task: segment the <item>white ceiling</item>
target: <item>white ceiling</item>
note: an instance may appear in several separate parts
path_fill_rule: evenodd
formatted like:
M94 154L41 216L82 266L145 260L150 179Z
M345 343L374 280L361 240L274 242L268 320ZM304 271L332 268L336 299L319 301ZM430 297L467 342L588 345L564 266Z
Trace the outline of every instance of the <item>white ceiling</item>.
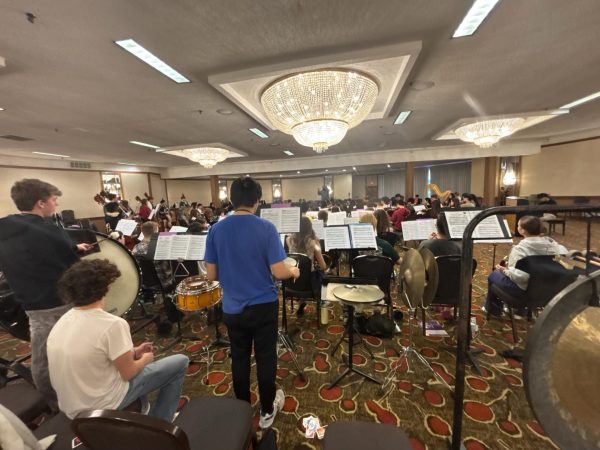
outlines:
M431 139L459 118L552 109L600 90L600 2L596 0L502 0L472 37L449 39L473 0L257 0L148 0L56 1L4 0L0 3L0 56L6 59L6 68L0 68L0 108L0 133L28 137L34 140L20 143L0 138L0 162L9 157L34 157L32 150L69 155L73 159L103 163L126 162L168 168L189 164L184 160L127 143L132 139L166 147L218 141L247 153L244 161L259 163L264 160L291 159L282 152L290 148L297 157L314 157L313 150L297 145L291 136L271 130L269 139L260 139L247 130L258 123L207 82L210 76L291 61L394 44L421 42L422 48L387 118L368 120L350 131L344 141L326 152L333 156L396 149L421 149L449 144ZM512 140L557 140L556 135L600 132L600 100L573 109L571 113L519 132ZM178 85L117 47L113 40L134 38L193 82ZM393 126L394 117L402 110L414 111L404 125ZM430 81L436 84L426 91L410 88L413 81ZM28 11L37 17L33 25L25 18ZM232 115L217 114L218 109L232 109Z

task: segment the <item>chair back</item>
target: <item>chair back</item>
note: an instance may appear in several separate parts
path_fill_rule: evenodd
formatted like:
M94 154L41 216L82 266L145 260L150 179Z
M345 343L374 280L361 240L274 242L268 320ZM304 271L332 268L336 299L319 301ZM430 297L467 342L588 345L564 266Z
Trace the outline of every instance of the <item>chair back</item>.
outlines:
M438 288L432 304L458 305L460 297L460 278L462 255L444 255L435 257L438 267ZM474 274L477 266L477 261L473 258L473 265L472 274Z
M388 303L391 301L390 291L391 275L392 277L394 263L389 257L378 255L362 255L355 257L352 261L352 270L355 277L372 278L376 278L380 289L385 293L385 298Z
M398 243L400 238L399 237L396 233L390 232L384 232L379 234L380 238L385 240L386 241L393 247Z
M142 289L147 290L161 290L162 288L160 280L157 274L156 269L154 265L154 261L144 256L136 255L135 258L139 265L142 273Z
M288 257L295 259L297 262L297 266L300 272L299 278L295 280L292 278L285 280L283 280L284 294L287 293L287 296L293 296L298 293L310 293L312 296L311 274L312 264L310 259L307 255L298 253L289 253Z
M190 447L187 436L182 429L161 419L133 412L114 410L93 410L83 412L77 415L71 424L72 430L81 440L86 447L91 450L126 450L141 449L182 450L189 450Z
M570 284L575 281L580 272L566 269L562 265L555 261L553 255L536 255L526 257L518 261L515 267L529 274L529 280L526 292L526 296L528 301L526 306L534 308L546 306L557 294Z
M62 210L61 213L62 218L65 226L69 226L74 224L77 223L75 216L74 210Z

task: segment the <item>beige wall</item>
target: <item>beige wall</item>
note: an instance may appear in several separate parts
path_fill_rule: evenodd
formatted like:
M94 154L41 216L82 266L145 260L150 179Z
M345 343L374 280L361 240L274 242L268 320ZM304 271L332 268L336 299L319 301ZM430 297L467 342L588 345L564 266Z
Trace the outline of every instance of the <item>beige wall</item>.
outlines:
M166 183L159 175L155 174L150 174L150 183L152 194L156 201L160 201L162 198L167 199Z
M262 200L263 200L267 203L271 203L273 199L272 191L273 193L272 184L272 180L268 179L269 180L257 180L261 186L262 190Z
M121 180L123 188L123 197L132 203L129 204L135 204L135 197L138 196L144 199L144 193L150 193L147 173L121 173ZM154 195L153 195L156 201L161 200Z
M485 158L478 158L471 161L471 184L469 192L473 193L478 196L483 196L484 189L485 169Z
M337 199L344 199L352 197L352 188L353 190L352 175L350 174L345 174L343 175L335 175L333 178L333 197Z
M540 154L522 157L520 195L525 196L542 192L547 192L554 196L593 196L600 195L600 139L584 141L547 147L543 147Z
M8 168L0 167L0 217L17 212L10 196L10 189L15 182L25 178L37 178L54 185L61 190L63 194L59 201L58 211L69 209L74 210L76 217L93 217L102 215L102 207L95 202L92 197L101 191L100 173L92 171L50 170L22 168Z
M171 180L167 180L167 189L168 203L172 204L179 201L182 193L185 195L188 202L199 202L207 206L211 201L211 197L210 184L209 180Z
M323 176L319 177L302 178L284 179L282 181L282 191L283 199L286 200L290 199L293 201L297 201L301 198L308 200L318 200L320 197L317 192L323 185Z

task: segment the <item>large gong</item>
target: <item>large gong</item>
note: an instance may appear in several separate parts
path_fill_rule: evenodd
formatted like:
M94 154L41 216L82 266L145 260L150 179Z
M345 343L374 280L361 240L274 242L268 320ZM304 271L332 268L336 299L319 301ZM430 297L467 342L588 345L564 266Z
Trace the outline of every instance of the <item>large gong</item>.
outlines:
M523 367L526 393L530 404L538 420L546 432L561 449L600 449L600 308L590 304L600 291L600 270L589 277L575 282L563 290L549 303L531 331L527 343Z

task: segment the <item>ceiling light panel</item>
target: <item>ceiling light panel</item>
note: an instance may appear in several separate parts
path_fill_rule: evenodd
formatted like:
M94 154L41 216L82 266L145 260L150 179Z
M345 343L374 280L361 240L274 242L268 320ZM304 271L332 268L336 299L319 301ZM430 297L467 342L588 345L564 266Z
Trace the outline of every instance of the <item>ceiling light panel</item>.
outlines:
M403 124L407 119L412 112L413 111L402 111L397 117L395 121L394 120L394 125L396 125Z
M163 61L132 39L126 39L124 40L114 41L119 46L155 69L177 83L188 83L191 81Z
M589 102L598 98L600 98L600 91L595 93L579 99L560 107L560 109L570 109L585 103Z
M37 152L35 151L31 153L47 156L59 157L64 158L70 158L70 156L65 155L48 153L42 152Z
M261 138L265 139L269 137L268 135L259 129L257 128L250 128L249 131L250 131Z
M154 149L158 149L161 147L150 144L138 141L129 141L129 143L137 145Z
M288 150L284 150L283 153L289 156L293 156L294 154L294 153Z
M500 0L475 0L472 6L454 33L452 37L455 38L473 35L477 29L486 18L499 1Z

